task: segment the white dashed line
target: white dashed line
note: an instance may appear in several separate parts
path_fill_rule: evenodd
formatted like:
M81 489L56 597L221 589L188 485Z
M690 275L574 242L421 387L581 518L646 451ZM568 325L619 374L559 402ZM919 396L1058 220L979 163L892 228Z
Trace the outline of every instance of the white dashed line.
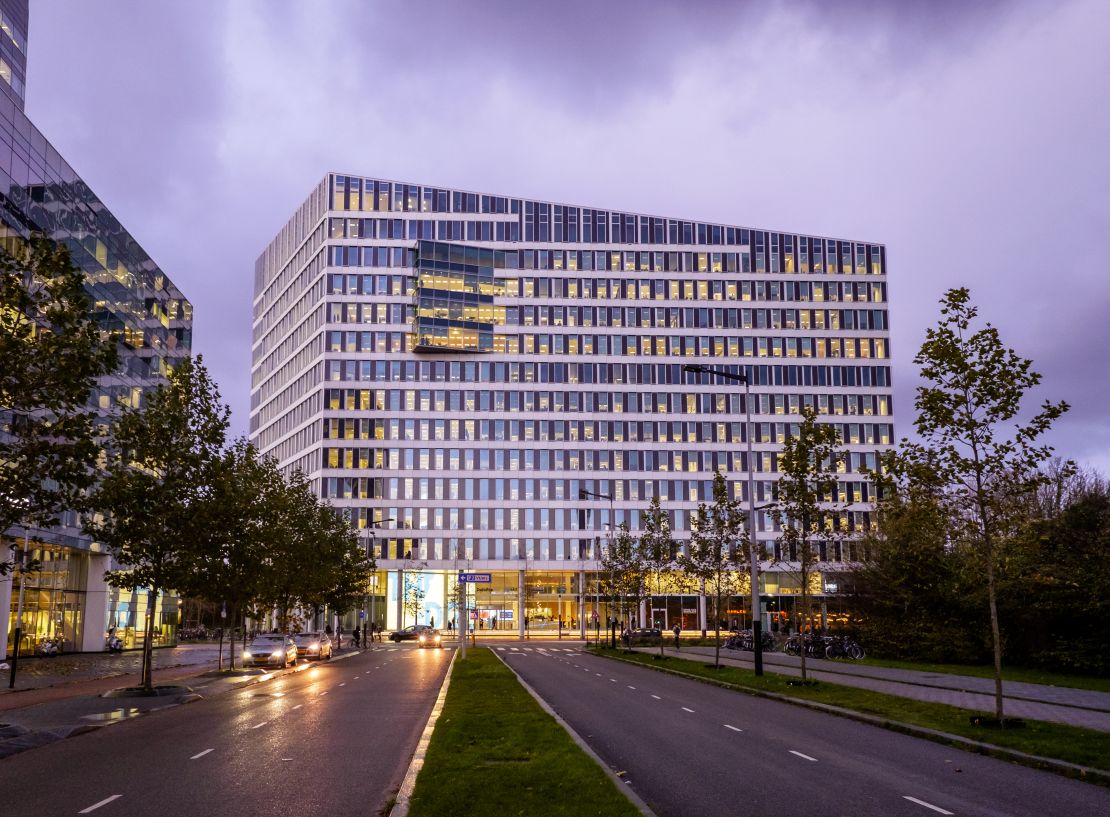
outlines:
M953 815L953 812L951 812L914 797L906 795L908 796L903 796L906 800L910 801L944 815Z
M813 757L807 755L794 750L789 750L790 753L807 760L813 762L817 762L817 759Z
M594 674L598 677L601 677L601 673L596 673Z
M298 704L294 706L290 709L295 710L300 708L304 705L300 704Z
M324 696L328 694L328 691L326 690L321 692L320 693L320 697Z
M189 758L191 760L195 760L200 758L210 753L215 750L213 748L209 748Z
M685 707L681 707L682 710L690 713L694 713L695 711L689 708Z
M631 685L628 685L628 689L635 690L636 690L636 687Z
M617 679L613 678L609 678L610 681L615 683Z
M661 697L654 694L653 694L650 696L654 699L658 700L662 700Z
M268 721L264 721L250 728L253 729L257 729L262 727L268 724Z
M724 724L725 728L738 732L742 732L743 730L739 728L729 724Z
M121 797L122 795L117 794L106 798L103 800L96 803L89 807L78 812L80 814L87 814Z
M338 685L340 687L342 687L346 685L346 682L343 682Z

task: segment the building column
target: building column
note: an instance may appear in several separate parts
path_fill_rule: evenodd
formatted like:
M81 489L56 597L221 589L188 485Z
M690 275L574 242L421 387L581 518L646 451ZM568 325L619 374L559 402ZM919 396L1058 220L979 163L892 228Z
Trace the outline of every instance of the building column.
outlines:
M516 613L518 621L516 623L517 630L521 636L521 641L524 642L524 613L527 600L524 596L524 571L517 571L516 578L516 603L517 609Z
M105 641L109 615L109 590L104 573L110 566L110 558L108 554L90 552L88 556L85 580L86 591L84 609L82 613L82 626L77 648L80 652L102 652L105 648Z
M397 603L396 607L397 621L397 630L403 629L404 599L404 584L405 578L403 569L398 569L397 574Z
M586 623L585 619L586 603L586 573L584 569L580 569L578 575L578 610L577 615L579 627L580 638L585 640L586 636Z
M649 621L647 613L648 601L647 599L640 599L637 626L642 628L652 626L651 623L644 623Z
M13 620L12 600L15 570L8 575L0 578L0 624L2 624L3 642L5 654ZM11 563L13 555L11 545L4 543L0 543L0 561Z
M707 617L705 587L705 581L703 578L700 583L700 587L698 601L698 626L701 631L703 639L705 637L707 628Z

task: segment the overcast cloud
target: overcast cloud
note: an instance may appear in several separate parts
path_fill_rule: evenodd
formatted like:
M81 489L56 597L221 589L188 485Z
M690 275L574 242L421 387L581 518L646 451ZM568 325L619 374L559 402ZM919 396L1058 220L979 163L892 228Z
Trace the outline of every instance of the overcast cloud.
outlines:
M195 305L194 351L202 353L234 410L235 430L246 431L249 387L251 290L254 259L328 170L672 216L884 242L888 249L898 434L911 433L915 351L946 287L969 285L982 312L1046 377L1036 399L1066 399L1074 406L1052 435L1058 452L1110 472L1110 316L1110 277L1100 242L1110 238L1110 6L1100 0L1061 2L613 2L279 2L99 3L55 0L32 3L27 108L32 118Z

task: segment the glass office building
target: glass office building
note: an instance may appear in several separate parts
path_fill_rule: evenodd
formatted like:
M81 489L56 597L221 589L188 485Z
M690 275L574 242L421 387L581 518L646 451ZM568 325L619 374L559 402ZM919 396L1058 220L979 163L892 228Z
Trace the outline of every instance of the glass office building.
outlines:
M121 406L140 405L145 391L163 382L167 367L190 353L192 306L24 113L28 7L26 0L0 0L0 239L6 246L38 232L69 246L73 260L85 273L95 315L101 326L122 336L120 370L100 380L91 398L98 411L109 417ZM113 625L129 646L137 646L141 638L148 594L108 588L102 578L110 557L81 532L77 515L69 511L55 530L11 529L0 540L0 559L11 559L10 547L23 547L26 538L43 569L25 576L21 653L30 652L46 637L62 637L65 650L104 650L106 629ZM8 654L12 653L20 575L0 579L0 610L11 611L3 616ZM176 598L161 597L157 631L161 644L173 640L177 615ZM11 415L0 410L0 435L10 427Z
M251 438L262 451L311 477L321 497L346 510L379 560L377 619L386 626L453 619L453 577L461 568L492 573L492 582L472 590L477 628L510 631L568 628L577 633L610 614L598 589L598 558L614 525L636 528L653 495L660 497L679 539L688 539L692 513L710 499L714 472L724 471L736 496L757 508L771 501L779 449L803 405L813 405L839 429L849 455L835 500L849 531L869 525L871 488L858 469L876 466L878 453L893 442L885 250L878 244L683 220L329 173L259 258L255 272ZM766 511L757 514L764 567L762 593L771 620L799 590ZM695 628L714 615L699 598L675 592L654 597L639 620ZM854 556L852 540L822 548L817 595L833 599ZM750 406L741 385L683 371L688 363L718 366L750 377ZM740 601L719 616L744 619ZM745 493L749 468L754 472L754 498Z

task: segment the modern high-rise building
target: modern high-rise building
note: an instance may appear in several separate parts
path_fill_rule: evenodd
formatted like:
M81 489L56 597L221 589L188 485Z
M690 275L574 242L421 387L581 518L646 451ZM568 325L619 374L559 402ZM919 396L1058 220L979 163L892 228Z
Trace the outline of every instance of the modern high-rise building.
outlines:
M736 496L757 509L760 548L765 558L761 590L770 620L791 604L800 586L763 505L771 501L780 447L804 404L814 406L840 429L849 457L835 501L849 530L863 530L870 518L869 485L857 469L876 466L878 453L893 442L885 252L880 244L816 237L329 173L256 262L250 436L261 451L310 476L321 497L346 510L379 561L375 617L385 626L454 619L452 579L462 568L491 573L491 583L471 586L474 629L591 628L610 614L598 589L599 555L615 525L639 529L641 512L658 495L679 539L686 539L698 504L710 501L714 472L724 471ZM708 615L698 597L664 591L639 613L640 622L699 627ZM819 599L834 599L852 555L850 542L821 547ZM750 405L742 385L683 370L690 363L719 367L750 378ZM741 599L718 615L746 624ZM754 498L745 491L749 468L754 470Z
M163 382L168 365L190 354L192 306L24 113L28 10L28 0L0 0L0 240L4 247L38 233L68 246L73 262L85 272L97 322L121 337L119 371L100 380L90 399L107 418L124 405L139 405L144 392ZM44 637L62 638L65 650L104 650L106 629L112 625L131 647L141 638L148 594L108 588L103 578L111 559L81 531L76 514L67 511L59 528L0 531L0 560L11 560L11 550L28 542L42 569L33 573L0 578L0 604L8 654L12 653L20 580L24 581L21 655L32 650ZM162 639L172 639L177 616L176 601L168 598L169 606L159 620L157 632ZM7 433L13 418L0 409L0 434Z

